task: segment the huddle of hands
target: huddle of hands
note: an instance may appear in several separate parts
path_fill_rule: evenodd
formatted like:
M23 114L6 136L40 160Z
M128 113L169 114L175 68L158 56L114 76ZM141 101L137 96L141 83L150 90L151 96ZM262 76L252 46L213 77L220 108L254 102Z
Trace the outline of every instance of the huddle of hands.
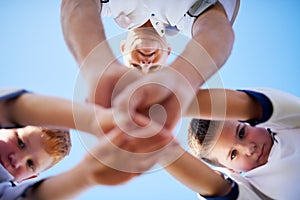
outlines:
M91 180L96 182L93 184L117 185L128 181L137 176L147 171L157 164L163 168L167 167L184 153L184 151L176 140L173 131L184 111L188 106L193 97L193 92L187 81L175 71L166 67L159 71L147 75L143 75L136 69L130 69L115 61L103 74L93 73L87 81L88 87L88 97L86 101L90 103L95 103L95 107L102 106L107 113L109 128L103 129L96 127L99 137L99 145L92 149L85 158L87 162L95 163L91 166ZM103 119L103 112L97 114L97 110L95 113L95 124L99 124L98 119Z

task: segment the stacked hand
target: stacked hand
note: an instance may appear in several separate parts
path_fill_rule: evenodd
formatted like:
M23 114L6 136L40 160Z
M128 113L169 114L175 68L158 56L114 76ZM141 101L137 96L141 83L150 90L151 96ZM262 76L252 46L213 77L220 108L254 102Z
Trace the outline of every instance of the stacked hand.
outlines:
M79 166L84 172L89 184L93 185L97 184L112 185L121 184L130 180L134 177L143 173L153 167L156 163L171 158L173 149L179 147L178 143L174 139L173 135L169 132L165 130L161 130L157 133L159 127L157 123L152 126L141 128L134 128L129 125L126 127L130 135L124 132L117 127L106 133L104 136L100 137L99 144L91 150L89 152ZM144 117L139 116L139 123L145 121Z

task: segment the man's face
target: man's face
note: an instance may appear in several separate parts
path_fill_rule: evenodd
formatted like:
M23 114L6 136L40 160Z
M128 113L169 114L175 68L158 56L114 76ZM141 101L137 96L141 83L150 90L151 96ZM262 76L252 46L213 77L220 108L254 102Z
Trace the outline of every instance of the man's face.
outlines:
M166 67L167 59L170 53L170 46L168 45L165 37L160 37L157 33L154 28L148 27L144 27L142 28L138 28L134 30L129 32L127 38L121 45L121 49L123 56L124 64L128 67L132 68L136 68L140 70L145 74L156 71L160 69L165 65Z
M219 163L226 167L238 172L246 172L267 163L268 159L273 143L272 139L270 135L266 129L258 127L252 127L246 124L235 121L226 121L218 140L209 155L217 159Z
M21 182L21 181L38 175L42 171L46 169L52 163L53 159L50 155L46 152L41 130L38 127L28 126L24 128L14 129L0 129L0 150L1 154L0 157L0 161L2 165L15 179L15 181Z

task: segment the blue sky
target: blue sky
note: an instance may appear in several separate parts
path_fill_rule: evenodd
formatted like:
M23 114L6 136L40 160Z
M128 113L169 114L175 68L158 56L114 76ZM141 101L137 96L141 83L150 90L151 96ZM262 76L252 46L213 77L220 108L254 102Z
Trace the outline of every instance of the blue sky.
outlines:
M60 22L60 0L29 0L25 1L15 0L5 0L0 2L0 22L1 26L0 39L1 76L0 87L22 87L38 93L57 96L70 99L73 97L75 81L78 77L78 68L73 58L65 45L62 34ZM242 1L239 14L234 25L235 37L234 47L230 57L219 73L223 86L231 89L250 87L270 87L280 89L291 93L300 97L300 65L298 61L300 57L300 28L299 15L300 1L282 1L278 0L266 1L253 0L249 1ZM114 187L98 186L84 193L76 199L133 199L142 198L146 200L161 199L197 199L195 193L186 188L161 169L141 176L125 185ZM78 134L74 131L72 136L73 142L73 148L69 157L42 176L49 176L64 171L78 163L85 151ZM119 29L115 28L115 24L107 25L112 23L110 18L105 21L107 28L107 34L114 35L118 34ZM186 120L182 121L178 135L185 136Z

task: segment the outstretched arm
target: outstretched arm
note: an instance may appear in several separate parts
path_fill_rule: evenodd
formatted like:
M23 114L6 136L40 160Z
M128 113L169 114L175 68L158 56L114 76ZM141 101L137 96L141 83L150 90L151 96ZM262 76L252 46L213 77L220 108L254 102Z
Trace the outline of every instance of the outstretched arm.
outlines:
M196 19L193 25L192 34L192 39L188 43L183 51L174 62L170 64L170 67L178 71L187 79L195 91L218 70L221 68L228 58L232 49L234 41L234 33L223 6L218 2L213 5Z
M61 7L61 21L62 29L65 41L71 52L75 58L78 64L81 65L84 60L88 55L97 45L106 40L104 29L100 16L101 8L101 2L98 0L62 0ZM107 55L111 54L109 46L107 46Z
M175 127L179 119L186 110L201 85L216 72L224 63L227 59L232 49L234 36L231 25L221 4L218 3L210 8L198 17L193 26L193 39L189 42L184 50L170 66L142 78L129 85L118 95L114 101L114 105L118 113L122 113L127 116L123 119L130 119L129 115L133 115L140 110L147 109L153 105L158 104L164 107L164 111L162 110L157 119L153 118L154 120L158 121L166 127L171 129Z
M172 150L174 154L181 152L181 156L176 160L169 165L164 168L170 174L176 179L189 188L195 192L201 195L206 196L224 196L230 192L232 187L230 183L224 179L221 175L212 169L200 160L190 154L183 149L179 146Z
M121 64L115 57L106 38L102 21L100 16L101 10L101 1L97 0L63 0L61 6L61 22L64 38L68 47L75 58L80 68L81 73L87 84L88 94L87 101L98 104L105 107L111 107L111 101L112 95L115 85L124 74L130 70ZM133 71L132 73L126 82L131 82L131 80L135 80L140 75ZM119 84L124 86L129 83Z
M200 89L198 92L196 97L190 106L185 114L186 117L190 117L208 119L222 120L227 119L247 121L248 120L257 120L262 118L263 112L262 105L257 100L253 98L243 91L239 91L227 89Z
M97 185L116 185L124 183L150 169L160 158L168 153L167 151L160 151L165 145L171 142L173 138L172 134L166 132L162 132L146 139L131 137L128 135L123 133L117 128L106 134L107 137L102 139L97 146L87 153L84 159L76 166L72 169L68 171L45 180L38 187L33 190L29 190L27 195L28 199L39 199L43 200L52 199L69 199L90 188ZM145 130L141 129L136 132L137 135L141 135L145 134ZM148 134L150 134L152 130L148 129Z
M105 109L99 106L91 104L85 104L73 102L65 99L51 96L47 96L33 93L22 93L20 96L0 102L1 114L4 119L1 123L2 127L7 127L15 125L19 125L23 126L27 125L48 126L53 126L76 129L97 135L107 131L114 127L114 123L111 111L109 109Z

